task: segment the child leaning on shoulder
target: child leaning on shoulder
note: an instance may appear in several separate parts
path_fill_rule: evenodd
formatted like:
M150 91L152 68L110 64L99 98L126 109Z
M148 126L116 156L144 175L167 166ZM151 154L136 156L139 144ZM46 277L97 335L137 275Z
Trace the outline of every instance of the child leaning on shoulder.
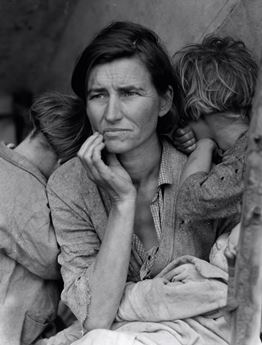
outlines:
M194 151L190 154L180 180L179 201L178 215L186 221L188 216L196 220L203 219L217 221L217 236L227 229L231 229L240 221L241 207L241 201L244 188L245 158L247 146L249 122L249 114L257 76L257 64L243 42L235 40L230 37L221 38L214 36L208 36L199 44L194 44L186 46L174 55L174 66L176 74L180 82L181 98L182 98L181 123L192 129L197 140ZM226 222L228 217L234 218L230 225ZM179 134L175 133L176 139L179 140Z

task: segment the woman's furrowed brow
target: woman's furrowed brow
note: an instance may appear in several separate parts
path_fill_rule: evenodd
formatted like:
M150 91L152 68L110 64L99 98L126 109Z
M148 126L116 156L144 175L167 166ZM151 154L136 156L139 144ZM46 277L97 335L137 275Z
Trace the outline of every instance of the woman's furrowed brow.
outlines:
M87 94L88 95L91 93L95 93L104 92L106 89L103 87L96 87L88 89Z
M123 91L129 91L134 90L138 91L142 91L145 89L141 86L133 85L128 85L124 86L120 86L119 85L118 90Z
M133 90L140 91L144 91L144 88L142 86L132 85L124 85L122 86L118 86L117 89L119 91L129 91ZM105 92L107 89L104 87L95 87L88 89L87 94L88 95L90 95L92 93L98 93Z

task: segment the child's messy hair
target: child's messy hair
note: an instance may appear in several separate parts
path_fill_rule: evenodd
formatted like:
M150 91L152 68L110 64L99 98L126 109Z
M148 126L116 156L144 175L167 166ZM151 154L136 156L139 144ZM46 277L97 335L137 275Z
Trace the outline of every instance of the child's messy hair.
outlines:
M182 115L186 121L198 120L202 114L206 115L216 112L230 112L239 113L245 117L249 112L254 92L258 68L254 59L242 41L235 40L231 37L221 38L211 35L204 38L202 43L189 45L177 52L174 56L174 68L180 84L183 102Z
M36 99L30 110L30 117L34 127L31 136L32 138L36 136L40 133L45 137L47 142L60 159L62 163L75 156L83 143L91 133L91 126L87 117L84 102L79 98L72 96L62 94L58 92L47 92Z

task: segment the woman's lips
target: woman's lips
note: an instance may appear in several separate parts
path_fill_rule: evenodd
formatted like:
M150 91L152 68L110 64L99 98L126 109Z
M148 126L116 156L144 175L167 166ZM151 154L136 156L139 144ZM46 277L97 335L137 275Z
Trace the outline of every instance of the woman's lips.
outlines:
M103 134L112 132L117 132L130 131L129 129L123 128L106 128L103 132Z
M122 136L126 133L131 131L129 129L121 128L108 128L103 131L103 135L105 138L108 137L116 137L120 135L121 136Z

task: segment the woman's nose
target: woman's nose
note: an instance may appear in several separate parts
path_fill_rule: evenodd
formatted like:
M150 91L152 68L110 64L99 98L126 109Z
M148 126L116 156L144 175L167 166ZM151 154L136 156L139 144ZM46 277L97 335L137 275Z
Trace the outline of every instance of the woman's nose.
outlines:
M111 96L113 97L109 97L108 103L104 114L105 119L109 122L113 122L118 121L122 118L122 113L120 103L120 101L117 96Z

